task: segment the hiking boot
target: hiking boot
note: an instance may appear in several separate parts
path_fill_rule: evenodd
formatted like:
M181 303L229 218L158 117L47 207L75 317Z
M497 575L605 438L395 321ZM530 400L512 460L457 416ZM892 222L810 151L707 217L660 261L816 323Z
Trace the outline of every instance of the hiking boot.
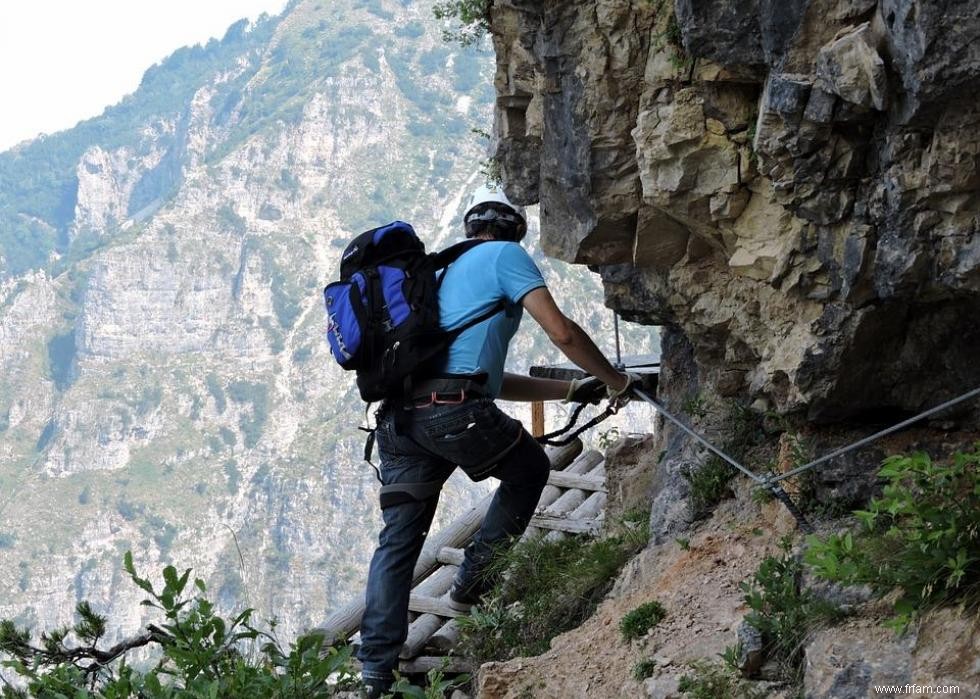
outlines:
M372 679L363 679L362 683L360 695L363 699L379 699L389 692L391 687L392 682Z
M449 593L449 599L448 603L451 608L460 612L468 612L472 607L480 602L484 593L475 586L463 586L458 581L454 581Z

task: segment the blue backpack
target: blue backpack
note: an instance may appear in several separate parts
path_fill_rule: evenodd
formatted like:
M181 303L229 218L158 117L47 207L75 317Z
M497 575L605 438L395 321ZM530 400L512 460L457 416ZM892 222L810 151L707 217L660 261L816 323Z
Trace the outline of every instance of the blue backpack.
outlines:
M410 397L413 379L431 377L433 363L462 331L487 319L499 311L498 306L453 331L444 330L439 324L438 289L443 277L439 273L460 256L483 241L470 240L454 245L439 253L427 254L424 245L410 224L399 221L360 234L346 247L341 258L339 280L325 286L324 293L328 323L327 338L332 354L342 368L357 371L357 385L362 399L369 402L400 396Z

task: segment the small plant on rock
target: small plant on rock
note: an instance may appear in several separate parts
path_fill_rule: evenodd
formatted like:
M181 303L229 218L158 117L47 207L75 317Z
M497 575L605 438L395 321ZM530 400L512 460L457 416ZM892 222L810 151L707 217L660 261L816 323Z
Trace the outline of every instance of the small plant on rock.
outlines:
M698 661L692 664L692 672L683 676L679 683L678 688L688 699L762 699L766 696L765 692L752 687L751 684L741 679L738 673L720 663L710 663L706 661Z
M634 679L640 682L652 676L656 669L656 662L651 658L646 658L635 663L632 670L632 674Z
M802 667L804 643L813 630L840 617L841 613L835 606L817 597L811 592L800 587L803 564L790 553L790 540L785 537L781 543L783 552L782 556L769 556L764 559L750 580L739 584L750 610L744 620L761 634L764 656L778 660L785 679L798 683Z
M691 466L682 470L682 476L689 482L691 507L695 516L700 517L707 516L714 507L731 493L731 483L736 474L735 470L728 464L717 457L711 457L702 465L695 467Z
M448 19L454 21L457 26L443 31L443 40L449 42L457 42L463 46L469 46L481 40L489 32L490 20L490 11L492 0L444 0L433 5L433 13L436 19Z
M829 536L825 541L811 535L806 560L820 577L848 584L866 584L882 595L898 587L903 591L895 606L896 616L892 623L896 629L904 628L921 610L929 605L960 599L975 603L980 601L980 446L979 442L971 452L955 453L947 464L935 463L925 452L887 458L878 474L887 481L882 497L872 500L868 510L854 512L863 525L860 532Z
M620 622L620 630L624 640L633 640L641 637L666 617L666 610L658 601L651 601L640 606L625 615Z

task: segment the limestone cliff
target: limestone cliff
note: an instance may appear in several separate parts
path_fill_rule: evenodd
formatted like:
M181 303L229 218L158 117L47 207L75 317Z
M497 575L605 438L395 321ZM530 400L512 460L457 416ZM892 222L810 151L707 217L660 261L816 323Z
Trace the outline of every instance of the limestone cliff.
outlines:
M574 2L494 0L489 15L496 56L495 151L509 196L525 203L540 203L542 248L550 255L587 266L602 277L607 304L632 320L665 326L660 398L713 438L726 440L732 407L798 427L809 435L819 452L980 385L980 190L980 5L963 0L652 0L579 0ZM668 544L693 526L688 484L681 472L705 460L703 452L664 422L650 450L652 548L620 581L604 612L581 633L556 642L551 653L526 665L501 666L505 690L484 689L484 696L516 696L525 681L541 683L541 695L576 696L583 682L592 696L626 696L639 689L609 674L618 652L574 655L605 644L603 625L662 584L678 587L685 609L714 604L703 623L691 622L701 636L674 643L669 654L701 658L730 642L727 618L741 604L736 591L716 587L710 570L685 571ZM814 479L824 505L855 506L872 494L884 447L853 458L838 459ZM971 406L892 448L915 446L941 452L977 437L976 407ZM748 531L757 509L746 502L709 526ZM745 549L744 536L720 537L694 529L708 549ZM757 471L782 457L757 453ZM824 647L813 655L833 680ZM811 696L846 696L828 684ZM868 639L863 652L889 654ZM769 523L765 533L773 537L787 528ZM673 696L672 690L648 688L651 696ZM902 652L929 656L913 643Z
M974 91L980 82L980 23L975 2L812 0L790 3L680 0L676 2L594 2L495 2L492 23L497 54L497 152L509 193L524 202L541 202L543 249L559 258L591 265L604 276L608 304L629 317L673 327L691 342L701 370L713 375L724 396L746 396L780 412L803 411L812 419L829 420L855 416L870 409L915 410L965 385L980 384L980 370L969 358L980 344L975 318L980 307L980 239L977 234L980 205L980 104Z

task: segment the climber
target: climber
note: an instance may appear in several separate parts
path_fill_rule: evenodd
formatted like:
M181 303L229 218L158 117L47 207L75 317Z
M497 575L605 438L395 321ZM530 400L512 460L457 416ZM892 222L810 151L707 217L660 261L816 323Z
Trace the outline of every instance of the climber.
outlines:
M413 570L435 511L441 486L458 465L475 482L493 476L501 481L481 527L469 546L450 591L450 605L463 612L478 601L490 586L485 570L493 551L524 533L548 477L550 463L543 449L521 424L496 407L494 399L517 401L559 400L597 403L603 395L618 403L625 402L639 376L617 372L586 333L559 310L533 260L520 244L528 228L523 210L511 204L500 190L481 186L474 194L464 215L465 236L490 241L477 245L449 266L438 293L440 322L447 329L458 327L501 304L503 310L461 333L452 343L434 378L416 378L410 398L386 401L378 412L377 439L381 460L383 528L369 570L359 652L366 695L379 696L390 686L407 630L409 597ZM508 347L525 309L567 357L593 377L570 382L508 374L503 371Z

